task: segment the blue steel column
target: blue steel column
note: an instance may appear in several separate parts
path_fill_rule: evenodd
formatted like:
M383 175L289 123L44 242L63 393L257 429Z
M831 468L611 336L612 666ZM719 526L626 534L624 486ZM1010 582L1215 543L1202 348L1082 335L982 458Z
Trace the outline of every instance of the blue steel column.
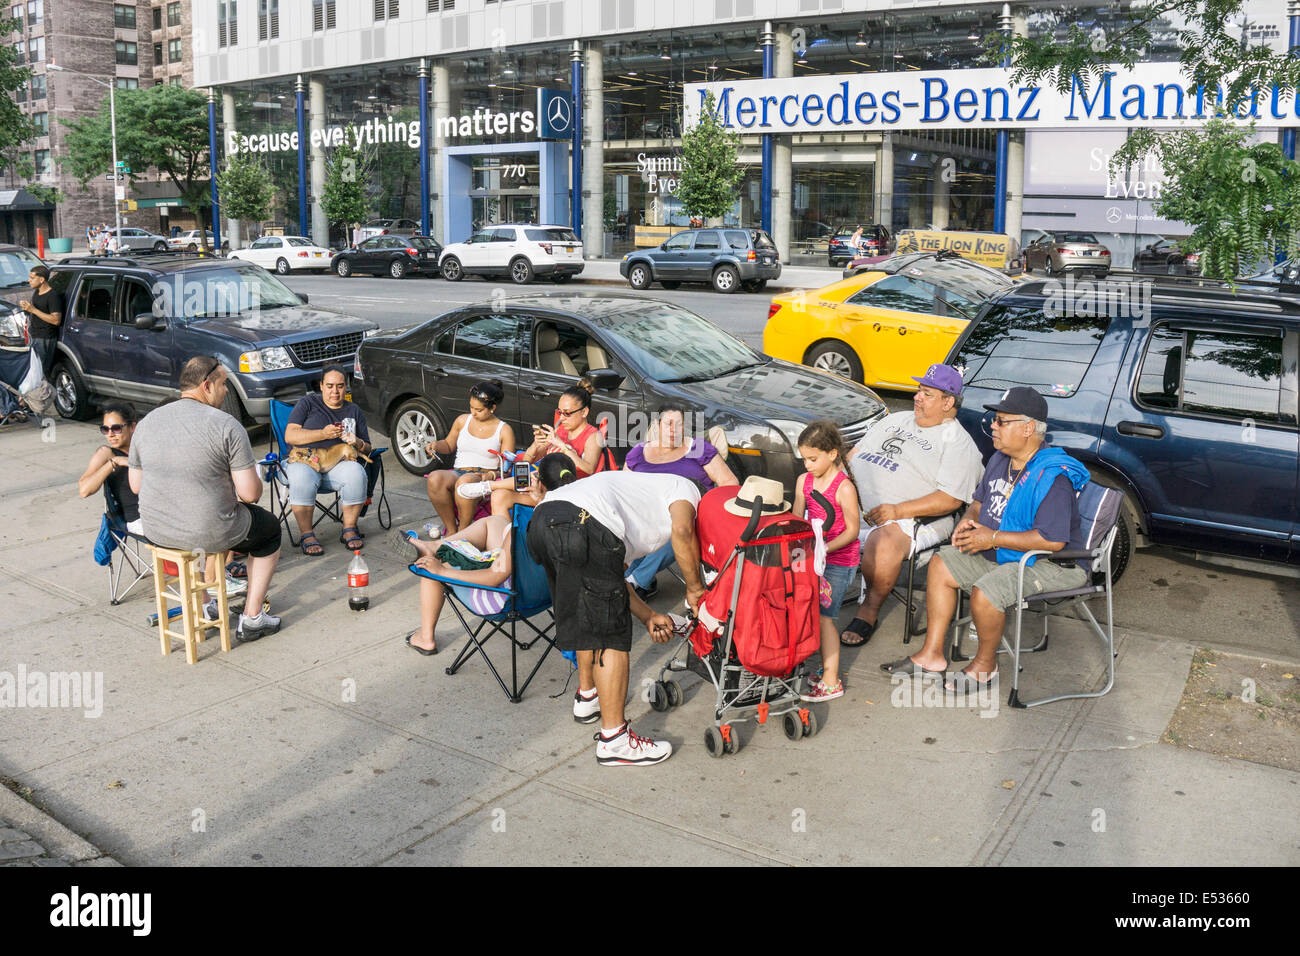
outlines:
M571 83L573 103L571 161L571 227L578 238L582 238L582 62L581 42L574 40L571 55Z
M219 207L218 176L219 162L215 98L215 91L209 87L208 96L208 115L210 162L211 226L214 239L214 253L220 255L221 241Z
M770 235L772 234L773 136L769 132L761 137L761 229ZM768 80L774 76L774 38L771 22L766 22L761 39L762 47L762 63L763 77Z
M305 128L305 83L301 73L297 78L295 86L298 145L299 205L299 234L307 234L309 227L308 219L307 182L307 149L308 145Z
M421 59L419 69L419 113L420 135L420 182L421 204L421 235L430 235L430 179L429 156L430 141L429 130L429 68L427 59Z
M1006 225L1006 198L1009 130L1001 129L996 133L994 232L1004 232ZM1009 4L1004 4L999 21L999 28L1005 38L1009 40L1013 27ZM1002 65L1005 69L1010 67L1010 55L1003 57Z

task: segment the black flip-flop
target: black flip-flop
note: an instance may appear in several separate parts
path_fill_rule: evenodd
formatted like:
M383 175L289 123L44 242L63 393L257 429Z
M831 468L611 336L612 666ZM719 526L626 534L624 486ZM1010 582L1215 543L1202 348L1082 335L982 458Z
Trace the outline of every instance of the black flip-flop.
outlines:
M424 656L433 656L437 654L440 649L435 645L434 650L427 650L412 644L411 639L419 631L417 629L406 636L405 641L407 646Z
M995 672L984 681L979 681L962 669L951 674L944 684L945 691L950 690L956 692L958 683L962 684L961 693L969 695L969 694L988 689L997 683L999 672Z
M854 617L840 637L841 646L854 647L859 647L868 643L874 632L876 625ZM845 640L849 633L861 636L859 640Z
M889 674L915 675L919 673L924 677L943 677L945 672L940 670L930 670L918 664L910 656L893 662L880 665L881 670Z

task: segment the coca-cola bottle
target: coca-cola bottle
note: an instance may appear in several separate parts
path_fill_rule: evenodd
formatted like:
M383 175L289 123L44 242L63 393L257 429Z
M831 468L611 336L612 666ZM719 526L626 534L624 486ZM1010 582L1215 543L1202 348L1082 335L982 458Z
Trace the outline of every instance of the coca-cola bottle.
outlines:
M349 607L355 611L363 611L368 609L369 605L368 589L369 577L368 567L359 550L354 556L348 570L348 581Z

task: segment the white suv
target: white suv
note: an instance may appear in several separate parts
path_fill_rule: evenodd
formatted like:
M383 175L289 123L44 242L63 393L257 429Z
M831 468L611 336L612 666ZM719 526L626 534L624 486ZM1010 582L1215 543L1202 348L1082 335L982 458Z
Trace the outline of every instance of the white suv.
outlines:
M484 277L507 276L517 284L528 284L536 276L548 277L558 283L565 282L584 269L583 244L569 227L555 225L505 224L481 228L463 242L450 244L444 248L439 263L443 277L450 281L458 281L466 275L478 275Z

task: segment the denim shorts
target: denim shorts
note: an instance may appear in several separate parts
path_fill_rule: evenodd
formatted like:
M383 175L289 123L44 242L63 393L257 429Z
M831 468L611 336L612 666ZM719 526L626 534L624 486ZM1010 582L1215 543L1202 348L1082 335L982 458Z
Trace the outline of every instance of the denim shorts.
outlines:
M836 618L841 608L845 592L851 581L855 570L853 566L835 565L827 564L821 579L820 592L820 613L821 617Z

